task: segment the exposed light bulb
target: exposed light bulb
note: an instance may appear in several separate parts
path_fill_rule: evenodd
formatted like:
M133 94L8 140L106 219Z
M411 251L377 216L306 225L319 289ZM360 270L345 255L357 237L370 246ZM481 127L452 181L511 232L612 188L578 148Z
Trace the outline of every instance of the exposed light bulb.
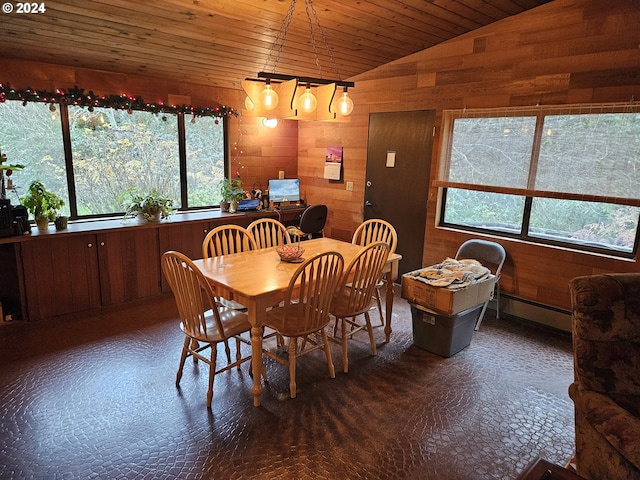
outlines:
M275 128L278 124L278 120L274 118L264 118L262 123L263 123L264 126L270 128Z
M353 101L348 97L348 93L346 88L345 88L341 97L338 102L338 112L343 116L347 116L351 114L353 110L354 106Z
M267 82L264 89L259 95L260 101L264 109L271 110L275 109L278 103L278 96L276 92L272 88L269 82Z
M311 113L315 111L317 104L317 100L315 96L311 91L310 86L307 86L304 94L299 97L298 102L298 108L306 113Z
M245 109L250 111L254 109L254 104L250 97L248 96L246 96L244 103Z

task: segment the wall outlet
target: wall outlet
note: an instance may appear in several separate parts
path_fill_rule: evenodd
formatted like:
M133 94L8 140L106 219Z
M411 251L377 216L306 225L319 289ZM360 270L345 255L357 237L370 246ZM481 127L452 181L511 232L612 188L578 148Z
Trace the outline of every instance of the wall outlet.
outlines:
M354 186L353 182L349 181L347 181L346 184L346 191L352 191L354 190Z
M278 178L280 179L284 179L285 177L285 172L281 170L280 172L279 170Z

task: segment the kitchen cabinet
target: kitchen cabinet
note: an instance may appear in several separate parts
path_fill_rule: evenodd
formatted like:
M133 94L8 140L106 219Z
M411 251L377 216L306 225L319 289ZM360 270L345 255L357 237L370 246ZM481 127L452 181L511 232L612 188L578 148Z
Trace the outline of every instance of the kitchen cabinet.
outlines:
M101 304L98 261L95 235L81 235L79 236L53 236L22 243L22 258L28 314L29 319L36 320L97 307Z
M230 223L246 226L255 219L266 216L278 217L278 212L261 211L238 214L225 214L218 212L193 212L174 216L170 221L123 225L120 219L108 219L89 222L72 222L66 230L59 232L51 230L18 237L0 238L0 301L14 319L38 320L129 301L170 291L161 274L161 254L168 250L177 250L195 259L202 257L202 243L207 233L217 226Z
M28 317L32 320L36 320L127 301L160 293L160 265L158 256L157 229L140 229L81 235L64 235L39 238L22 244L23 264Z
M143 229L132 229L120 231L104 232L97 233L100 287L102 305L109 305L160 294L160 264L158 240L158 230L153 227Z

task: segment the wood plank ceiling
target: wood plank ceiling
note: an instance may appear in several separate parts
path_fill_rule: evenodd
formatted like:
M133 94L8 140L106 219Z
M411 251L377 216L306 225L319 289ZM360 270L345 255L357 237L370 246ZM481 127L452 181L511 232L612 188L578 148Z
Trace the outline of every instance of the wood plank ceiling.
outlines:
M242 79L255 76L261 71L334 79L345 79L491 23L549 2L551 0L316 0L309 11L313 22L315 44L321 69L317 65L304 0L297 0L289 28L275 70L274 65L278 52L274 50L270 63L266 63L290 6L290 0L46 0L44 13L20 14L15 12L0 14L0 44L3 57L90 68L133 75L144 75L205 85L238 88ZM313 15L314 9L332 54L328 55Z

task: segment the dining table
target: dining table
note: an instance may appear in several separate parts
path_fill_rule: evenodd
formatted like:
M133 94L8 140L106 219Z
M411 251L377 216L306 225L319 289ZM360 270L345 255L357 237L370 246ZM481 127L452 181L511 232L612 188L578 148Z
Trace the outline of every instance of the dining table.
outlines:
M299 263L290 263L281 260L275 247L195 260L195 265L200 269L218 296L240 303L246 307L249 321L251 325L252 371L254 371L252 392L254 397L254 405L259 407L262 388L261 382L262 362L262 348L263 326L267 310L283 300L293 274L299 268ZM343 255L345 268L359 253L364 247L352 243L326 237L322 237L301 242L300 246L304 248L303 259L307 259L314 255L332 251ZM398 266L402 256L394 252L390 254L383 270L386 285L385 342L390 342L393 299L394 298L393 285L398 276Z

